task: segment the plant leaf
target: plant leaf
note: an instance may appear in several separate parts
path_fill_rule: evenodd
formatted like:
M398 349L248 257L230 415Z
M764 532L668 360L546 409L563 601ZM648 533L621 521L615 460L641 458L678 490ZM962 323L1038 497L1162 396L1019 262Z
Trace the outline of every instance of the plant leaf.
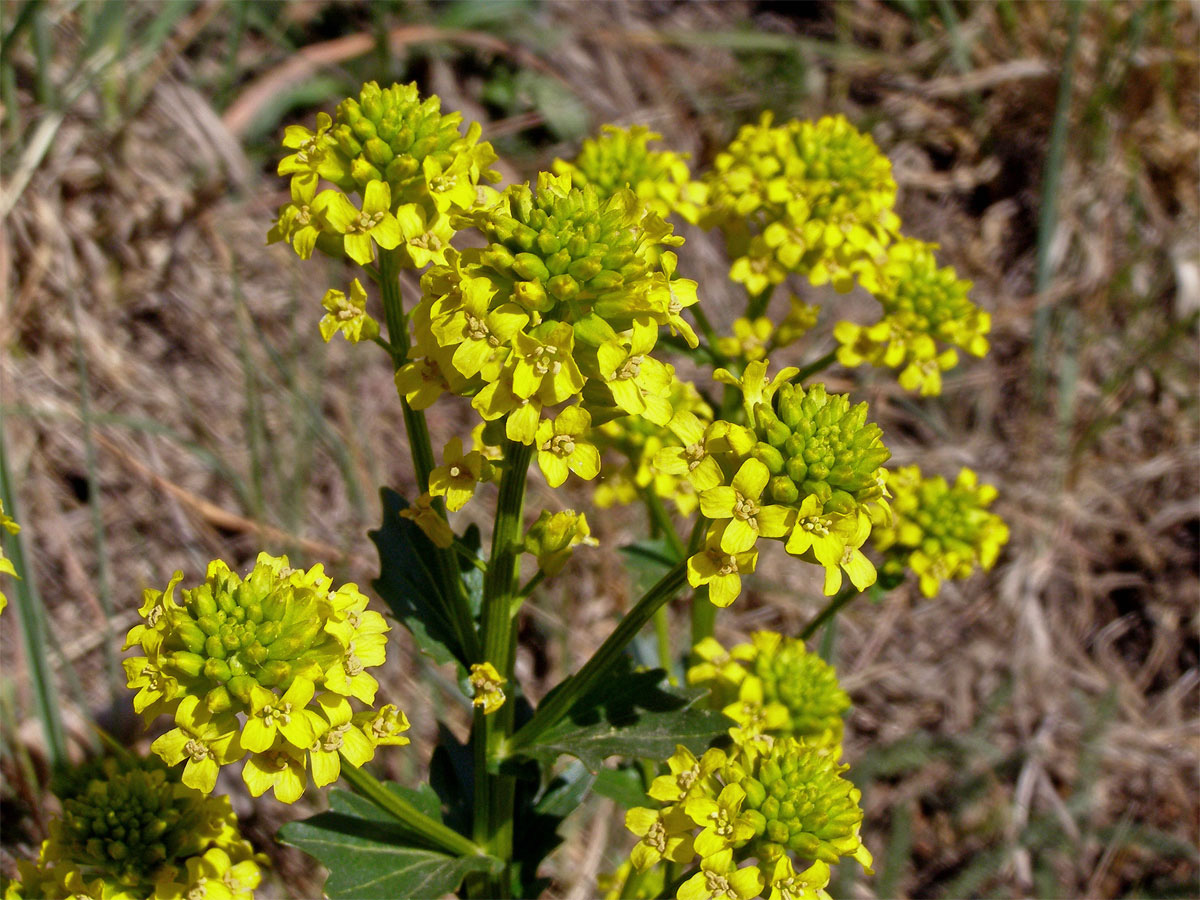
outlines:
M466 874L477 871L499 872L503 865L498 859L486 856L456 857L418 845L395 819L366 799L345 791L333 790L330 794L331 810L302 821L286 824L278 833L280 840L302 850L316 859L330 871L323 890L332 899L392 900L398 897L436 897L455 892ZM418 802L421 791L396 790L401 786L388 784L389 789L415 803L428 804L431 793Z
M438 551L415 523L398 515L409 504L402 496L385 487L381 492L383 523L379 529L367 533L379 551L381 572L371 585L389 606L395 618L411 632L419 648L439 664L456 661L466 668L469 664L465 651L457 637L448 613L449 606L430 562Z
M613 800L625 808L629 808L648 805L642 777L635 766L622 766L614 769L602 768L598 773L592 789L597 793Z
M717 711L694 708L693 704L707 692L702 689L683 689L665 686L663 669L632 673L627 670L616 672L593 691L581 697L562 720L519 752L550 766L561 753L575 756L591 771L598 771L606 757L615 755L627 758L666 759L680 743L698 754L730 726L732 721Z

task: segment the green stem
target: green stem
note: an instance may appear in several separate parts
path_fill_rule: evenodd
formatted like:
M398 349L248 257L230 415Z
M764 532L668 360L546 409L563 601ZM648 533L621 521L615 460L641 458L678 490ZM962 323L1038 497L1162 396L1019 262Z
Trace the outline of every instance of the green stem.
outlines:
M652 525L652 531L660 532L670 545L673 558L677 562L685 558L685 547L665 506L653 487L643 489L642 494ZM675 685L674 662L671 645L669 615L667 609L664 605L654 612L654 624L659 664L668 674L669 682Z
M713 359L714 367L726 367L728 362L717 348L718 337L700 303L688 307L706 340L708 350Z
M572 676L545 702L536 711L532 719L514 735L508 743L506 756L519 749L528 745L563 718L578 699L589 691L600 681L655 612L679 592L686 582L686 562L680 561L627 612L616 628L578 672Z
M484 581L482 619L484 659L492 664L507 682L512 682L516 616L519 606L515 601L519 564L521 523L528 468L533 454L533 446L508 440L505 450L491 553ZM514 702L507 702L490 716L476 716L476 741L484 745L483 768L476 771L474 835L492 854L506 863L505 873L492 882L492 897L507 897L510 890L515 778L490 772L500 757L500 750L513 730Z
M379 257L379 280L388 336L381 344L389 350L396 372L407 362L410 343L399 278L403 266L399 252L381 250ZM478 659L480 651L479 641L453 550L449 548L436 548L434 559L444 595L451 606L451 618L459 640L469 659ZM412 409L407 400L401 396L402 408L418 489L423 494L428 493L430 474L435 466L430 436L424 412ZM434 499L434 507L445 518L444 505L440 497Z
M715 624L716 607L708 600L708 586L702 586L694 591L691 608L691 646L693 647L706 637L712 636ZM704 540L710 520L701 515L694 526L688 543L687 554L688 558L698 552Z
M860 591L851 584L841 590L837 595L833 597L815 618L807 624L800 634L801 640L807 640L814 635L821 626L838 614L840 610L856 597L861 595Z
M344 756L340 774L356 791L399 820L408 829L421 837L437 848L458 856L483 855L485 851L466 837L425 815L401 797L389 791L376 779L364 770L353 765Z
M516 597L522 599L528 597L536 587L538 587L546 577L544 572L539 569L517 592Z
M828 353L802 368L790 381L794 384L798 384L829 367L837 360L837 351L835 350Z
M749 296L745 312L745 317L752 321L764 315L774 290L774 285L770 285L762 291L756 294Z

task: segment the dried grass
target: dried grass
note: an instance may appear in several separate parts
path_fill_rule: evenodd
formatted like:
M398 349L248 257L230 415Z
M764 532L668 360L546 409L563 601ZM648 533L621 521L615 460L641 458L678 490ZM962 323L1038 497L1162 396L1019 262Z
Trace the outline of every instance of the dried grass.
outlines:
M1194 6L1089 5L1083 12L1047 290L1034 289L1042 174L1065 38L1064 7L1023 3L1007 23L1004 4L962 6L956 27L870 1L803 9L776 4L548 4L539 16L560 37L551 54L531 44L599 122L645 122L703 161L766 101L802 116L840 110L869 125L895 164L906 225L976 283L974 296L996 319L993 354L952 374L941 402L914 402L883 378L862 386L898 460L949 475L969 464L997 486L1014 537L997 570L922 602L908 587L842 615L834 652L855 706L847 731L847 756L865 781L866 840L881 859L889 841L908 840L909 852L886 882L906 897L947 894L1112 896L1195 887L1200 826L1200 619L1196 314L1200 301L1196 23ZM190 18L142 106L115 123L98 92L86 91L68 108L4 224L0 259L7 300L0 322L0 377L9 457L35 571L65 653L89 687L83 710L133 741L141 733L122 703L110 704L99 648L129 626L142 588L162 585L175 567L197 578L213 556L244 567L261 547L321 558L361 584L373 575L374 485L412 488L390 374L360 353L315 339L314 286L345 277L260 245L281 186L254 166L197 87L209 43ZM636 532L633 512L598 518L603 549L577 563L569 585L552 585L526 623L518 672L535 697L598 644L631 597L612 577L616 544ZM560 896L588 897L593 875L618 861L627 840L607 800L569 823L570 838L551 866ZM726 637L767 625L796 631L821 601L794 568L768 561L756 590L718 623ZM76 341L87 365L98 457L98 495L116 615L108 621L98 593ZM420 663L394 660L390 689L407 700L420 747L436 732L432 709L451 697ZM718 322L735 315L719 244L691 230L685 258ZM796 40L792 53L734 54L721 39L735 27ZM1048 393L1034 394L1034 313L1050 310ZM0 664L29 710L11 610L0 634ZM299 811L237 801L260 841ZM314 894L320 878L297 856L279 856L283 884ZM465 412L450 407L432 423L436 439L466 425ZM519 164L523 175L571 147L550 145ZM443 62L430 75L478 102ZM585 501L538 489L530 507ZM58 34L63 65L74 46L66 14ZM27 722L18 740L37 753L39 733ZM1138 46L1126 39L1138 15L1149 15ZM19 49L15 67L31 77L32 60ZM23 122L37 111L22 84ZM535 113L496 130L537 126ZM5 855L29 848L6 836ZM263 70L285 58L263 51ZM6 759L6 781L24 783ZM871 879L851 889L870 897Z

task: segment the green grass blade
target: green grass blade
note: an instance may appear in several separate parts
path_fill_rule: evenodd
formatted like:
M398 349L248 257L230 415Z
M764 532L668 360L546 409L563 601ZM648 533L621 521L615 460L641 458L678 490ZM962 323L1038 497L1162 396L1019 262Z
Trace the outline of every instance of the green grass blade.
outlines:
M1069 7L1069 38L1064 54L1057 95L1055 115L1043 175L1036 255L1034 288L1039 300L1034 319L1033 358L1034 397L1039 400L1044 396L1053 311L1043 296L1052 276L1050 252L1058 222L1058 195L1066 149L1075 61L1084 4L1081 0L1071 0Z
M20 577L15 583L16 606L19 613L19 628L34 696L36 714L42 723L50 764L55 768L66 761L65 740L59 697L46 651L48 633L45 618L45 608L37 592L32 570L25 560L22 535L18 534L6 536L7 553ZM4 445L3 420L0 420L0 495L6 511L20 523L20 509L17 505Z

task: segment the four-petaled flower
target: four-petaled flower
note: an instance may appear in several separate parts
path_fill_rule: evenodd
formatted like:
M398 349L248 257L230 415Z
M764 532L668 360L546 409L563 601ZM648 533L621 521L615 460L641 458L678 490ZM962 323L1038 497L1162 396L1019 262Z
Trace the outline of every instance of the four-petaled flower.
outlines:
M473 690L473 705L482 708L484 715L491 714L500 708L505 702L505 694L503 688L506 681L489 661L479 664L472 664L470 672L469 681Z
M741 575L754 572L759 551L752 546L747 550L734 553L727 552L723 547L724 534L728 529L728 523L724 529L714 529L706 539L705 547L687 560L687 581L694 587L709 585L709 600L718 607L728 607L741 593Z
M787 532L791 511L786 507L778 505L760 505L761 496L771 476L766 465L756 459L747 459L741 466L735 475L731 486L718 486L702 492L700 496L701 511L706 516L715 520L729 520L721 537L720 547L727 553L736 554L751 550L759 536L771 538L780 537Z
M368 265L374 258L373 241L384 249L395 249L402 240L421 233L424 223L411 205L401 207L397 214L392 213L390 188L386 182L376 180L368 183L364 190L362 210L356 209L348 198L339 191L322 192L330 195L325 205L325 217L332 230L343 236L345 253L354 261L361 265Z
M566 480L569 470L587 481L595 478L600 470L600 457L598 449L587 440L591 425L591 416L582 406L571 406L562 410L553 421L543 419L538 423L535 440L538 464L550 487L558 487Z
M346 339L352 343L373 339L379 335L379 325L366 311L367 294L357 278L352 281L350 296L339 290L329 288L322 301L326 314L319 323L320 332L326 342L330 341L336 332L341 331Z

